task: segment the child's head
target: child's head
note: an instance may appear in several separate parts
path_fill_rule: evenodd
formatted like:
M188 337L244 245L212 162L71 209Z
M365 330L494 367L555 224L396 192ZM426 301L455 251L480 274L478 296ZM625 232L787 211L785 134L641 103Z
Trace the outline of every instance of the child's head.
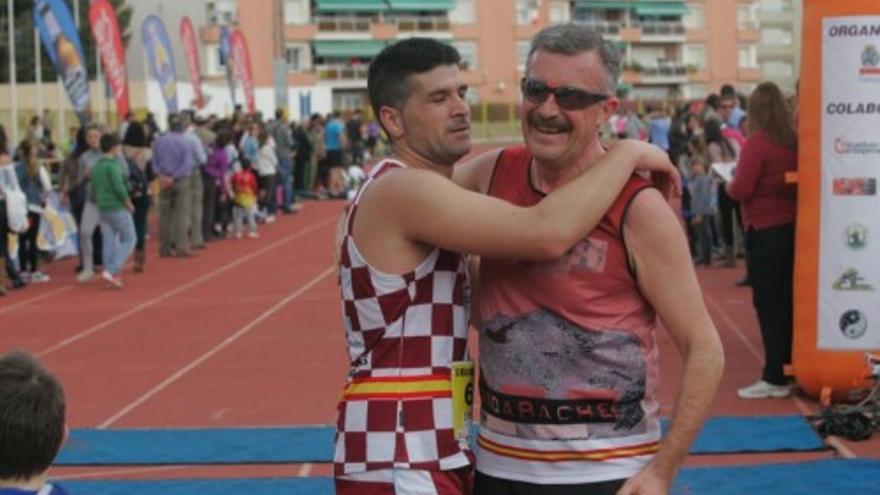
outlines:
M258 135L258 142L260 146L263 146L267 144L269 140L269 133L265 130L261 130Z
M41 366L38 361L26 353L15 351L0 355L0 481L27 481L46 472L57 454L65 437L65 399L62 387L57 378Z
M703 175L707 172L707 168L705 162L699 157L694 157L691 161L691 170L694 175Z
M120 139L116 133L106 133L101 136L100 141L100 146L101 152L107 155L118 155L118 148L120 144Z
M242 155L240 158L240 161L242 170L249 170L252 168L252 164L251 160L247 157Z

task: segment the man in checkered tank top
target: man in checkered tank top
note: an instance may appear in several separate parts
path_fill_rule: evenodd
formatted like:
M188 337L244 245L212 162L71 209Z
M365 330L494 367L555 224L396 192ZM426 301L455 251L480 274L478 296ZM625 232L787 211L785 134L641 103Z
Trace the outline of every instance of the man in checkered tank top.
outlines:
M472 456L469 447L473 370L467 351L469 284L466 253L536 260L551 259L561 255L596 225L635 170L659 172L676 181L676 173L663 152L641 142L623 142L604 155L590 171L531 207L525 208L462 189L451 182L452 165L470 151L470 109L466 99L468 88L459 69L460 57L454 48L437 40L411 38L389 46L378 55L370 67L368 83L372 107L390 142L395 156L376 164L342 219L335 247L339 262L343 317L351 366L339 406L334 462L337 494L421 494L454 495L470 493Z

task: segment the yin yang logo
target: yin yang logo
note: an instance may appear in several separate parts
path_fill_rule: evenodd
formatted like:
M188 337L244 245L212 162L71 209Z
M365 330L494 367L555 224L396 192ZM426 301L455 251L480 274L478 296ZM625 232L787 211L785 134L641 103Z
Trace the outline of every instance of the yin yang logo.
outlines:
M867 319L861 311L853 309L847 311L842 314L839 320L839 327L844 336L853 340L861 338L866 333L868 324Z

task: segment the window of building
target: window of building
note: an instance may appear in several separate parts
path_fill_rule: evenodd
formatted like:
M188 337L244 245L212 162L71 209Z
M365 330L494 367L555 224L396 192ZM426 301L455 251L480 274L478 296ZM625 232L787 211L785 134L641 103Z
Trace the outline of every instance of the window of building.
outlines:
M756 26L756 14L755 9L756 5L752 4L738 4L737 19L739 29L754 29Z
M755 44L740 44L738 50L738 64L739 68L758 68L757 59L757 52Z
M524 71L528 57L529 52L530 48L530 41L517 41L517 63L519 71Z
M561 24L569 22L570 12L570 6L569 2L557 2L559 1L550 3L549 18L550 24Z
M310 59L311 51L308 45L303 43L288 43L285 47L285 58L289 72L298 72L309 69L311 64Z
M701 100L705 99L708 95L708 85L700 83L695 84L691 84L685 85L684 90L684 97L688 99L697 100Z
M538 0L516 0L516 19L518 25L529 25L538 18L539 3Z
M207 16L208 23L214 25L230 25L236 22L237 9L235 0L215 0L206 4Z
M477 43L470 41L458 41L453 43L453 45L458 51L461 57L461 61L463 70L477 70Z
M698 68L702 68L706 66L706 48L704 44L689 44L685 46L684 55L684 63L689 66L695 66Z
M285 24L308 24L310 21L310 9L309 0L285 0L284 5L284 20Z
M705 18L704 5L702 4L692 3L688 5L688 12L682 19L685 27L689 29L700 29L705 28Z
M762 29L761 43L771 45L791 45L793 40L792 31L788 29L774 27Z
M790 62L778 61L768 61L763 64L762 70L764 78L788 78L794 76L794 70L793 66Z
M454 8L450 11L450 22L457 24L473 24L476 22L475 7L475 0L456 0Z

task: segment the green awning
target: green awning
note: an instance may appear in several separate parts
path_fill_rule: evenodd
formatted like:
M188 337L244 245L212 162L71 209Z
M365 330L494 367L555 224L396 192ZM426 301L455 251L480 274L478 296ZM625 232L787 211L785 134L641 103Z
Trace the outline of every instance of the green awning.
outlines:
M316 0L316 6L318 11L323 13L330 12L379 12L387 10L387 4L382 0Z
M678 16L687 14L688 10L685 2L639 2L633 6L638 16Z
M595 1L581 0L576 2L575 8L579 9L598 10L621 10L631 8L631 3L627 1Z
M448 11L454 8L454 0L386 0L389 6L391 11Z
M387 44L382 41L371 40L341 41L334 40L332 41L322 40L312 42L316 57L335 58L366 58L375 57Z

